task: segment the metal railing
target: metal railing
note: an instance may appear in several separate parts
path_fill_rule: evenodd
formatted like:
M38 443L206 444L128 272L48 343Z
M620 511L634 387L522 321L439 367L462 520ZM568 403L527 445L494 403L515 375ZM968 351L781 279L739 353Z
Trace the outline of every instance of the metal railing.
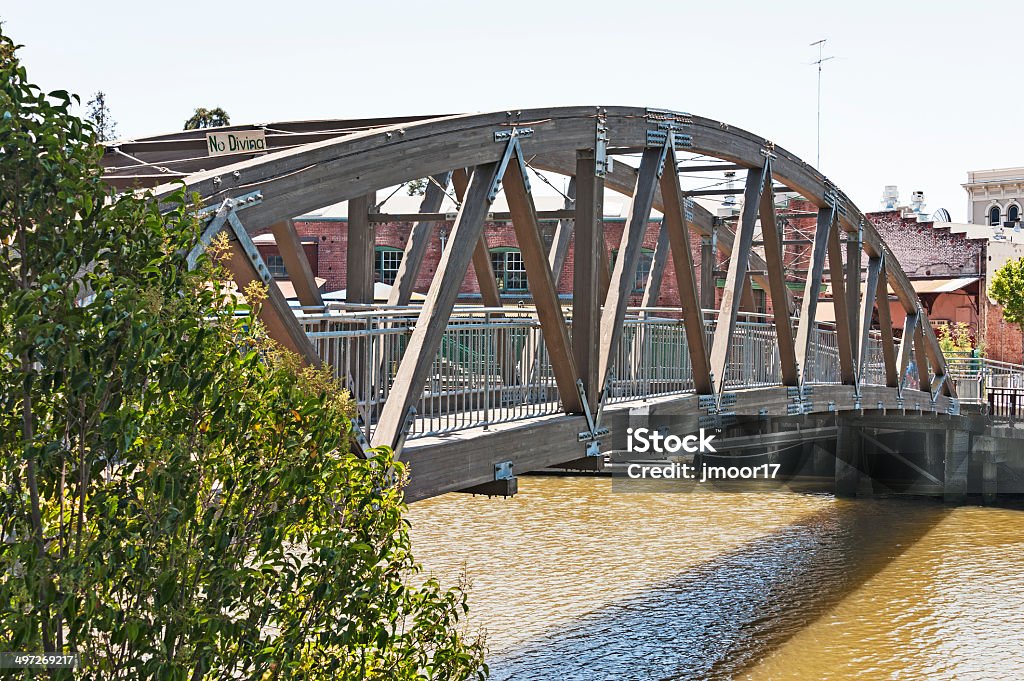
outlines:
M975 357L968 353L952 352L946 354L948 375L953 379L961 403L970 404L987 404L989 391L999 388L1008 389L1024 389L1024 365L1009 363L981 357Z
M539 321L533 307L491 308L456 306L416 407L417 415L409 439L560 413L562 408ZM417 320L418 308L367 309L333 306L324 312L297 311L297 318L323 360L351 390L368 435L388 396ZM608 384L608 401L615 403L690 392L695 388L683 321L671 309L629 309L623 330L623 339L612 363ZM776 330L772 316L744 314L736 324L725 379L726 389L781 385L781 370ZM808 383L839 383L838 348L835 325L819 322L813 336L806 371ZM870 339L863 383L885 384L881 341L875 334ZM710 347L716 324L715 311L703 311L705 334Z
M993 387L988 389L987 394L988 413L994 417L1007 418L1012 422L1019 420L1024 416L1024 388Z

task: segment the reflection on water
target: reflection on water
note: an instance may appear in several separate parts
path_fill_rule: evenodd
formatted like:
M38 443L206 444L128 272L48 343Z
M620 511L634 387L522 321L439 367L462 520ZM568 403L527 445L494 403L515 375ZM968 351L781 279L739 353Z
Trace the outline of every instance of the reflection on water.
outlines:
M452 495L412 504L410 517L417 558L449 582L464 568L471 579L471 625L487 629L493 679L591 679L1024 678L1024 519L1021 511L974 508L948 509L938 504L897 500L841 501L829 496L774 492L667 494L614 494L607 478L526 478L520 479L520 496L507 500Z

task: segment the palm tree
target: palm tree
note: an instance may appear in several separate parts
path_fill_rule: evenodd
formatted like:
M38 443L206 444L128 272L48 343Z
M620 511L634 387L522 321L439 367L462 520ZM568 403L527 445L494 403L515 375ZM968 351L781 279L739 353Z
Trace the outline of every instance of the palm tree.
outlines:
M220 107L209 109L201 107L195 109L193 115L185 122L184 129L187 130L225 126L230 125L229 115Z

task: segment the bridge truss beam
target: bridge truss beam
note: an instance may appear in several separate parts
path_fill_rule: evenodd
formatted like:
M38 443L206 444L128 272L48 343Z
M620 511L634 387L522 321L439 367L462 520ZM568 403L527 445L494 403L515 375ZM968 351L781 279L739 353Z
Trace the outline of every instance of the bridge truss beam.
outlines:
M445 250L378 418L374 444L399 444L409 411L419 402L465 274L472 263L487 307L502 305L482 228L504 175L514 225L525 260L547 350L553 356L559 396L568 413L583 408L572 385L582 379L587 406L594 410L619 350L637 262L652 209L665 215L645 300L654 303L670 257L677 280L696 393L723 393L741 310L750 310L751 278L772 295L783 387L807 383L818 298L823 286L827 258L838 332L838 361L842 382L860 391L874 318L879 319L886 387L901 392L912 351L921 382L934 397L954 395L940 346L911 283L873 226L840 190L810 165L766 139L719 122L680 112L630 107L565 107L466 115L351 122L328 121L273 124L271 153L261 156L204 157L201 131L110 144L105 157L109 182L120 187L150 185L172 174L211 206L258 189L264 200L246 209L244 233L250 234L270 228L295 252L289 255L302 273L293 235L280 226L297 215L345 200L351 201L350 231L371 220L367 198L384 188L425 177L432 178L408 243L390 304L408 304L431 230L450 179L461 203ZM735 234L698 205L687 202L676 173L694 169L677 158L677 149L725 161L727 167L748 169L745 200ZM819 208L795 336L792 329L795 304L785 281L784 252L772 195L781 187L800 194ZM538 247L537 216L526 187L527 167L575 177L575 220L562 219L555 242L547 253ZM706 346L700 301L710 293L697 285L689 242L691 227L729 257L726 286L710 351ZM609 274L600 211L605 187L631 196L631 211L613 271ZM302 331L272 284L268 326L281 341L311 361ZM569 230L575 231L576 286L570 334L552 288L571 241ZM363 284L349 287L364 301L372 242L365 238L349 269ZM897 355L891 327L890 289L908 319ZM239 283L253 279L252 259L239 241L236 266ZM608 163L609 155L641 154L640 168ZM165 184L152 190L158 201L178 190L178 184ZM764 257L754 249L754 229L760 217ZM306 276L300 294L303 303L317 300ZM514 378L516 367L503 367L504 381ZM862 293L862 253L868 262Z

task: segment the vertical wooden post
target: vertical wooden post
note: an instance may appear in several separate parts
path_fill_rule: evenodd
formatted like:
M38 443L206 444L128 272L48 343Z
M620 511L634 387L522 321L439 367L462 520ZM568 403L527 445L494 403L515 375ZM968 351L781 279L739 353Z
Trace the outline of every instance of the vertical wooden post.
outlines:
M748 170L744 194L744 200L734 242L713 341L710 360L711 368L718 392L724 392L726 372L744 285L749 285L748 263L753 241L755 223L757 218L761 193L767 183L767 191L771 191L770 176L766 184L766 170L761 168Z
M845 274L846 304L849 316L850 328L851 354L855 361L855 374L859 382L860 375L860 364L856 361L860 356L861 327L860 308L861 301L860 296L862 248L861 237L859 231L857 234L847 233ZM873 297L870 303L873 307Z
M369 212L376 202L376 192L349 200L348 211L347 276L346 303L371 304L374 300L374 254L375 240L374 227L369 221Z
M715 222L711 228L711 234L701 239L701 261L700 304L703 309L716 309L716 281L714 273L717 256L717 236L718 226Z
M346 292L346 303L373 304L374 300L375 225L369 222L369 213L376 203L376 193L350 198L348 208L347 279ZM373 348L369 338L357 338L349 347L350 383L348 387L357 403L368 403L372 391L371 378L371 364L375 361L370 357Z
M579 150L576 156L576 183L574 258L572 314L572 348L577 371L583 383L590 409L596 410L602 382L599 376L599 345L601 317L601 268L605 255L602 235L603 220L604 177L598 176L594 150Z

